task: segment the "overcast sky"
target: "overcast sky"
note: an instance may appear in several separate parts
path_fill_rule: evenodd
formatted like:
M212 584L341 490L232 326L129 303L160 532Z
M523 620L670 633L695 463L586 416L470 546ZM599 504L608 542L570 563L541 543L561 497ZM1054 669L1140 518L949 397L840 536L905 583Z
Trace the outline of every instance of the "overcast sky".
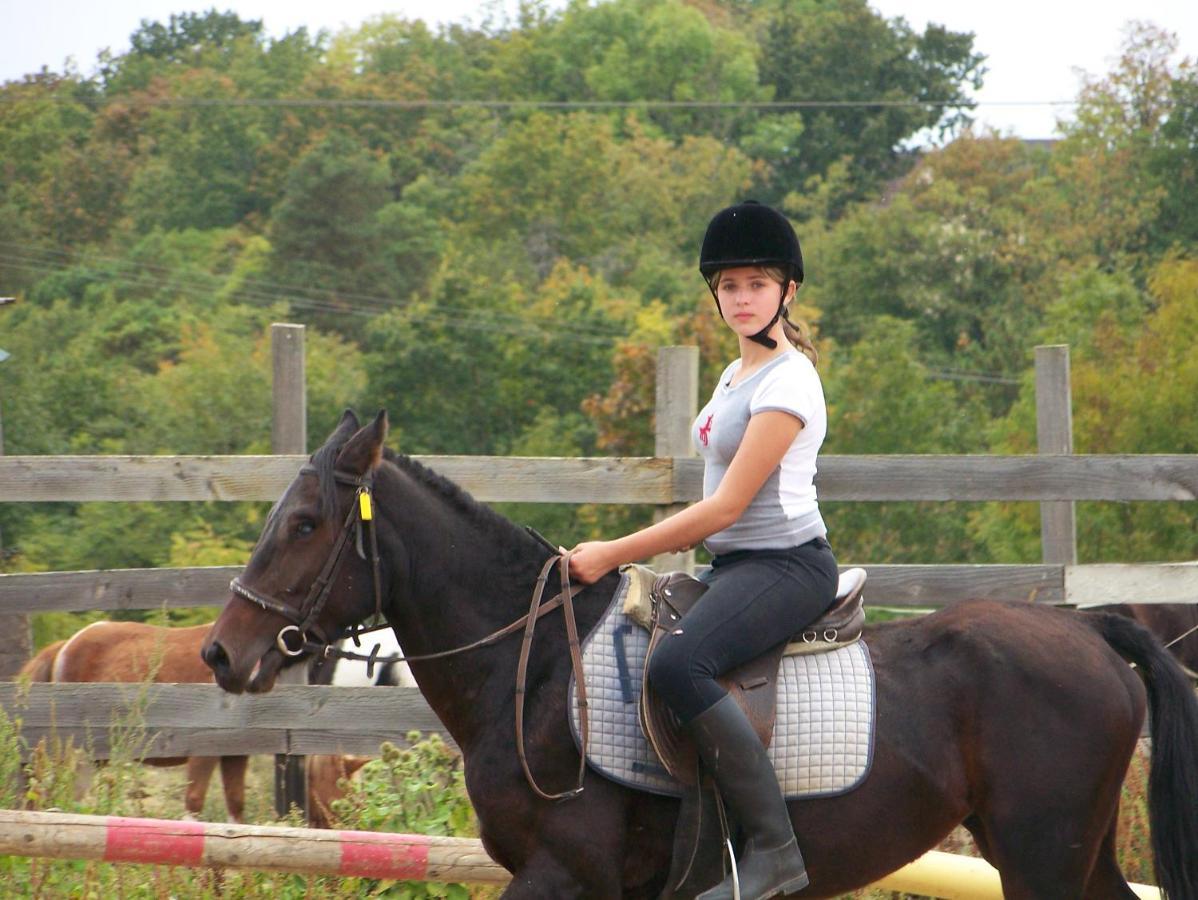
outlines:
M955 30L975 32L975 47L988 56L988 72L976 116L980 122L1024 138L1052 137L1057 116L1069 116L1071 107L1048 104L1075 99L1079 83L1077 69L1096 75L1107 71L1118 54L1124 26L1130 17L1150 21L1178 34L1182 54L1198 59L1198 0L1138 0L1134 3L1097 0L1008 0L996 3L977 0L871 0L871 5L888 17L903 16L918 31L930 20ZM128 39L143 19L166 21L172 13L215 8L234 11L245 19L261 19L272 36L306 25L310 31L354 27L369 18L386 12L433 22L479 20L485 5L461 0L407 0L392 4L377 0L198 0L0 0L0 34L5 37L0 63L0 81L14 80L45 67L60 71L69 56L84 75L93 72L97 53L106 47L118 53L128 49ZM515 8L513 0L500 0L498 8Z

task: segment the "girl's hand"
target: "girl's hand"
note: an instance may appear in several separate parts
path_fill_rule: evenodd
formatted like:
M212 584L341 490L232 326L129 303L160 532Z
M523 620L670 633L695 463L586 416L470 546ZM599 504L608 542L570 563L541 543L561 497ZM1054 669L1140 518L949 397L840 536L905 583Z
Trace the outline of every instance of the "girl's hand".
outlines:
M620 562L612 557L610 541L590 541L578 544L571 552L569 563L569 576L585 584L592 584L617 566Z

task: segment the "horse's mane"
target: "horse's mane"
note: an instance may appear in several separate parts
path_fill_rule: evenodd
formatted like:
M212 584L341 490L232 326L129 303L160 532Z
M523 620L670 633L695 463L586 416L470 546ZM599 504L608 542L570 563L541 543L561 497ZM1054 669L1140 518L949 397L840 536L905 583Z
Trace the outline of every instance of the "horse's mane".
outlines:
M384 448L384 460L393 464L417 483L436 495L486 533L492 542L501 541L510 546L526 545L529 537L524 530L487 505L477 500L457 484L409 456Z
M419 485L436 495L486 533L493 543L502 541L504 546L515 547L531 539L524 531L502 515L477 500L455 483L412 458L383 447L383 460L393 465ZM319 479L321 511L336 509L336 481L334 477L335 461L344 443L330 441L313 453L311 463Z
M320 488L320 512L322 516L337 508L337 498L336 493L337 483L334 476L335 462L345 442L337 442L329 440L312 454L310 461L316 472Z

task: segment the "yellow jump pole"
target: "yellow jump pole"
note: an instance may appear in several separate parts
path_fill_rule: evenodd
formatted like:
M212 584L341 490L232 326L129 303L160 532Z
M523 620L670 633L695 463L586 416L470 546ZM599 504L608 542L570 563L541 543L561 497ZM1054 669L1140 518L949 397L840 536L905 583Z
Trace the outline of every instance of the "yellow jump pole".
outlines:
M999 873L984 860L936 851L932 851L875 883L873 887L917 894L949 900L1003 900ZM1159 888L1132 883L1131 888L1142 900L1162 900Z

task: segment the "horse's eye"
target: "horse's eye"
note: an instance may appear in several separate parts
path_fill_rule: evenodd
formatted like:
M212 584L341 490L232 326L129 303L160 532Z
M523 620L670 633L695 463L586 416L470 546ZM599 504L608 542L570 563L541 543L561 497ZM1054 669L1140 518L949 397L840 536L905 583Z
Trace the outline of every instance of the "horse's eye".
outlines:
M306 519L299 522L296 527L296 533L302 536L306 536L309 535L315 531L315 523Z

